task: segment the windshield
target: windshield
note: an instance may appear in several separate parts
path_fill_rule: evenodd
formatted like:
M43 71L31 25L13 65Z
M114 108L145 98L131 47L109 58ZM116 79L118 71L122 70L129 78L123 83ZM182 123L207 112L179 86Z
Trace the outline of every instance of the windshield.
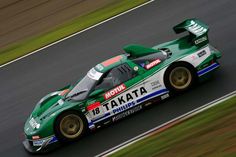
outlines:
M66 98L71 98L71 99L76 101L83 100L88 96L93 89L93 88L102 75L104 73L101 73L97 71L93 68L92 68L82 80L78 82L78 84L74 86L74 88L67 94Z

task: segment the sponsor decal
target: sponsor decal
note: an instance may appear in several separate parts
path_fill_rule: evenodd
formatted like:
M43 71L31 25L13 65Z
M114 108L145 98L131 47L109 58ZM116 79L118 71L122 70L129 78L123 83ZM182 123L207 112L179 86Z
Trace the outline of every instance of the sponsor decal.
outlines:
M145 69L150 69L155 66L159 64L160 62L161 64L161 60L159 59L157 59L155 60L150 63L146 65L145 64Z
M201 43L207 40L207 37L205 36L203 37L202 37L194 41L196 45Z
M104 99L106 100L111 98L125 90L126 88L125 84L122 84L109 91L104 94Z
M205 55L206 53L206 51L204 50L202 51L197 54L199 58Z
M103 110L100 102L94 102L94 103L89 105L88 107L87 105L87 110L89 111L90 115L92 118L96 118L101 116L105 113L104 112Z
M198 35L202 35L203 33L207 32L207 29L203 27L197 23L195 21L191 20L190 25L188 27L189 31L193 33L194 34Z
M119 113L123 111L133 107L134 105L135 107L135 102L134 101L129 103L128 103L124 105L114 109L113 112L115 114Z
M104 109L107 111L111 110L120 106L127 103L135 100L139 97L144 95L147 94L147 90L143 87L139 87L141 88L135 89L133 90L124 94L120 95L119 96L104 104L103 105Z
M140 105L138 106L137 106L129 110L125 111L120 114L117 115L112 118L113 122L119 120L128 116L132 114L141 110L142 108L142 106Z
M43 140L39 140L33 141L33 146L39 146L43 145L44 142L46 142L46 139L41 139Z
M161 87L162 86L159 81L160 80L155 80L157 81L151 82L152 90L154 90Z
M47 145L58 141L55 135L52 135L54 136L43 138L44 139L35 140L31 141L33 142L33 146L41 146L45 144Z
M147 94L147 90L143 87L140 87L133 90L127 91L126 93L122 94L115 98L107 102L106 104L101 104L102 108L100 108L101 112L103 112L100 116L96 117L88 117L92 119L92 124L90 121L89 124L90 126L88 127L92 128L94 125L94 123L97 123L108 118L112 116L121 114L126 111L137 107L140 103L145 102L151 98L165 94L169 91L166 89L162 89L149 94ZM91 116L91 112L90 114L87 114L87 116ZM145 105L149 105L149 102L145 104Z
M191 54L191 59L194 60L198 58L194 53L192 56Z
M95 67L99 70L101 71L105 68L100 64L99 64Z
M122 58L122 56L116 56L116 57L109 59L101 63L104 67L106 67L110 65L120 61Z

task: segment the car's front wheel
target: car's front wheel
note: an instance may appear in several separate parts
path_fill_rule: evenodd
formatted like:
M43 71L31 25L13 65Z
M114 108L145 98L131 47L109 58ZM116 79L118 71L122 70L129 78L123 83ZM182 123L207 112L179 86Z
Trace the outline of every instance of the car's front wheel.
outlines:
M56 134L60 141L64 142L73 141L78 139L84 134L86 129L87 129L87 124L85 120L85 117L75 111L69 111L62 113L56 120L54 128Z
M192 87L195 82L196 76L194 69L190 65L183 63L176 63L178 64L171 65L167 70L164 77L165 77L164 79L166 87L171 91L176 93L180 92L185 91L191 87Z

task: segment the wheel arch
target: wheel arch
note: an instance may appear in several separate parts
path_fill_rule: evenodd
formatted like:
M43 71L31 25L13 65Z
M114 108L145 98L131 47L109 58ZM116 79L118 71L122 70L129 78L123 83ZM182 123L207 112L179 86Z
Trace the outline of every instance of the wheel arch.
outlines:
M168 86L166 82L167 78L167 76L170 70L174 67L181 65L187 66L187 67L191 69L189 70L192 70L194 74L194 81L196 82L198 77L197 76L197 70L194 66L194 65L186 61L185 61L179 60L181 61L176 61L170 64L166 69L163 76L163 81L166 88L168 89Z
M181 60L180 61L176 61L170 64L166 70L165 72L165 74L167 70L172 66L176 66L180 64L184 64L190 67L191 67L192 70L195 71L196 75L197 74L197 70L194 66L194 65L189 62Z
M65 113L68 112L75 112L81 116L84 117L84 118L88 124L88 122L86 116L79 110L77 109L72 108L64 110L58 114L57 115L54 120L54 124L53 124L54 126L56 122L59 117L60 116Z
M57 137L58 138L56 127L58 127L57 124L56 124L61 115L62 115L68 112L73 112L79 115L86 124L85 123L85 128L87 131L88 127L88 121L86 117L83 113L83 112L80 111L80 110L73 108L68 108L70 109L66 109L62 111L58 114L57 115L54 120L53 125L53 129L54 133Z

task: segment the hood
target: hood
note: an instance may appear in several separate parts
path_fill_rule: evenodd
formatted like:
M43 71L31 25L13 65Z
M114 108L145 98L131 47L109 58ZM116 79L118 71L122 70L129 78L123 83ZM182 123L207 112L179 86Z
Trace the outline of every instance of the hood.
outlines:
M62 92L55 92L51 93L42 98L37 104L34 109L32 113L32 116L35 117L40 117L46 113L50 110L58 105L59 105L59 100L61 100L62 96L59 94Z

